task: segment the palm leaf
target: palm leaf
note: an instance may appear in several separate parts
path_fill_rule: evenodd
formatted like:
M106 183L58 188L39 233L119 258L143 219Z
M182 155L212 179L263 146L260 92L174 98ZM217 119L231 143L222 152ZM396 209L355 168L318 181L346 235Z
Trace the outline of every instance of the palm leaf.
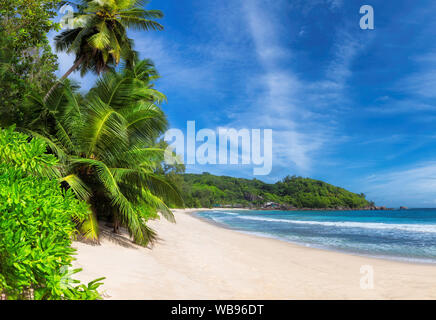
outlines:
M78 197L78 198L82 199L86 201L89 200L90 196L90 192L87 187L85 183L76 175L75 174L71 174L67 176L59 179L61 181L59 182L64 182L68 184Z
M87 106L88 110L85 122L86 124L82 131L82 138L87 145L87 157L97 157L99 156L104 157L106 153L114 153L121 152L127 148L128 140L126 130L126 122L122 115L111 108L98 98L93 98Z
M84 238L89 241L96 243L99 243L99 227L97 219L94 213L90 210L87 218L82 223L79 228L79 230Z

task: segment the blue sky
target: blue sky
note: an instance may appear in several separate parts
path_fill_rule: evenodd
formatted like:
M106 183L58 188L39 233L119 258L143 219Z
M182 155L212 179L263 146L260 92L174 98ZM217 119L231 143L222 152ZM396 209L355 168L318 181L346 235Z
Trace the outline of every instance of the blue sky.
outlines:
M256 178L271 182L293 174L315 178L364 194L379 205L421 207L436 207L436 20L434 16L436 2L429 0L414 1L322 0L153 0L147 8L160 9L165 13L164 32L130 33L142 58L152 58L162 76L156 87L167 95L168 103L163 106L172 127L186 130L187 120L195 120L198 128L273 128L273 170L269 176ZM188 172L209 172L215 174L252 178L252 166L188 166ZM359 8L365 4L373 5L375 15L375 30L361 30ZM73 58L61 53L59 75L71 66ZM85 88L91 86L96 77L88 76L81 80Z

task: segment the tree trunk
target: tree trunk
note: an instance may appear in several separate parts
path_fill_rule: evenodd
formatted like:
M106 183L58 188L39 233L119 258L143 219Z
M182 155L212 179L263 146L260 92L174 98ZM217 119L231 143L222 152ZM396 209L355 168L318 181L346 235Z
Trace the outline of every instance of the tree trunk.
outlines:
M61 77L61 79L57 81L47 93L44 98L44 103L52 93L58 86L61 83L73 72L78 68L83 61L85 57L81 57L80 59L76 61L72 67Z
M119 234L120 222L116 214L114 216L114 221L113 225L114 227L113 231L115 234Z

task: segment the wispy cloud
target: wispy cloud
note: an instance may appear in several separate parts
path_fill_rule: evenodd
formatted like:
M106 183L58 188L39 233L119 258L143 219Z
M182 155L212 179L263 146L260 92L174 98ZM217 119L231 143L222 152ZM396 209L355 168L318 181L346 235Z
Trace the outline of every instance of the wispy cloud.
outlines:
M259 1L244 2L243 9L246 19L249 33L253 40L258 59L263 67L263 74L254 77L260 84L260 92L257 97L255 113L243 113L243 121L250 121L252 125L256 123L274 129L274 165L289 166L292 162L299 170L306 171L310 169L311 163L310 152L317 149L322 144L319 139L299 131L297 127L296 119L301 117L303 113L308 111L298 108L299 96L302 89L302 83L298 76L291 70L284 70L282 62L291 60L292 52L280 43L280 34L273 23L274 19L265 10L261 10Z
M293 7L300 12L301 12L305 15L307 14L313 9L318 6L323 6L333 11L337 10L343 6L343 0L293 0L291 6Z
M199 63L198 58L192 59L190 55L192 52L192 48L180 48L177 44L166 41L154 35L138 35L135 39L135 49L140 52L142 58L150 58L155 64L161 76L159 82L166 87L170 87L182 89L189 89L192 95L193 91L213 88L215 83L213 62L207 62Z
M365 109L366 111L380 115L389 116L405 114L417 114L422 115L417 118L423 121L428 121L428 114L433 114L436 110L436 104L435 100L436 96L436 50L421 54L411 58L414 71L407 73L401 78L394 83L390 90L394 96L385 95L375 100L373 104ZM394 97L400 95L400 98Z
M343 30L338 33L332 61L326 66L325 77L312 81L307 81L289 66L296 62L294 55L288 44L283 42L287 35L278 27L277 18L272 10L266 10L266 6L271 4L267 1L244 1L242 7L247 23L248 32L252 39L257 57L263 70L258 74L252 75L247 87L247 94L254 98L250 105L250 111L239 111L239 116L234 116L236 125L241 124L255 125L272 128L274 132L274 166L285 168L288 173L292 166L295 171L305 174L309 174L319 153L328 145L333 144L340 139L335 137L335 130L332 119L331 110L327 110L325 106L337 105L344 101L346 95L344 90L348 79L352 76L351 69L351 63L362 47ZM334 6L340 6L339 2L335 2Z
M426 98L436 98L436 49L435 51L418 56L414 59L417 64L418 71L413 73L400 81L396 89L402 92L407 92L416 96Z
M436 104L429 103L423 102L419 100L410 98L404 99L400 99L385 97L381 100L376 101L374 105L369 107L365 107L365 111L373 113L380 115L386 115L386 116L403 114L414 113L419 113L421 114L430 112L433 113L436 111Z
M353 37L344 29L337 30L335 45L334 43L332 57L326 68L324 77L304 85L307 89L306 101L311 103L315 108L320 109L329 107L331 112L336 112L346 107L350 103L347 92L348 87L347 84L352 76L352 64L359 52L364 48L363 44L359 42L359 38ZM336 109L331 109L333 105Z
M352 74L351 69L351 65L357 53L363 48L363 44L359 42L359 39L354 36L352 36L344 30L340 30L336 35L337 39L336 46L335 44L334 49L335 53L331 63L327 69L327 73L326 77L334 84L334 88L341 90L345 88L346 82Z
M261 10L260 1L254 0L256 1L243 1L243 9L249 30L249 32L254 42L256 52L260 59L267 69L273 68L281 59L291 59L291 51L280 44L280 34L277 30L277 26L270 22L274 20L264 7Z
M362 186L370 199L393 206L407 205L408 206L421 206L436 207L436 162L423 162L404 168L385 173L371 175L362 181Z

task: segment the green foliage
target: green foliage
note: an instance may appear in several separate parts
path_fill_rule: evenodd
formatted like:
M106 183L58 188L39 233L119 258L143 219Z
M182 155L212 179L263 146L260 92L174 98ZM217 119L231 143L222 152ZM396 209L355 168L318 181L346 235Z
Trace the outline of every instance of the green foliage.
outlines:
M46 153L46 146L43 141L36 139L29 140L26 135L15 132L12 128L0 131L0 293L5 294L8 299L100 299L97 289L102 279L98 279L85 286L70 277L80 269L69 272L75 250L71 248L72 238L75 234L76 224L85 218L90 210L85 202L78 201L72 191L61 189L58 179L53 178L57 171L52 169L57 165L57 159L52 155Z
M52 30L59 30L59 25L51 20L56 17L59 6L64 1L60 0L0 0L0 23L3 28L8 31L8 35L13 39L13 49L17 52L23 52L28 49L41 46L46 40L46 34Z
M190 174L182 174L183 180L181 187L182 193L187 207L210 207L222 205L233 205L261 207L268 202L273 202L287 207L306 208L349 208L354 209L367 207L372 204L365 199L363 194L356 194L321 181L299 177L287 177L281 181L274 184L268 184L256 179L252 180L221 176L216 176L206 173L200 175Z
M162 26L153 20L164 17L160 11L143 9L145 2L134 0L82 1L76 7L75 19L76 28L62 32L56 39L57 49L74 53L82 73L89 71L111 71L100 78L94 88L85 96L78 95L77 88L68 81L57 82L52 78L56 65L47 44L46 33L53 29L58 29L59 25L52 23L58 5L64 2L59 0L12 1L0 0L1 7L0 14L0 94L4 100L0 109L0 126L5 127L16 123L19 130L43 140L60 161L57 167L62 187L72 189L77 196L90 204L93 212L87 214L87 219L78 227L89 240L98 241L98 229L97 218L111 219L114 223L114 231L118 232L119 225L126 226L136 242L144 245L155 238L155 233L147 227L146 221L157 216L158 211L171 222L175 220L165 202L181 205L181 198L170 179L166 179L157 169L163 160L164 151L154 146L156 140L166 128L167 122L164 114L158 105L165 100L165 96L153 88L153 81L159 77L151 61L138 61L133 50L133 40L128 38L126 30L130 28L144 30L163 30ZM115 73L111 68L118 64L122 58L126 64L120 73Z
M32 91L45 92L52 86L56 78L54 73L57 69L57 58L51 51L46 34L49 30L57 29L58 25L52 22L56 14L56 9L61 0L36 0L32 1L22 0L0 0L0 95L2 99L0 110L0 126L5 127L21 123L26 112L26 106L23 102L27 94Z
M158 211L171 222L175 220L165 202L181 204L182 200L173 183L157 170L164 159L164 151L154 144L166 129L167 120L159 105L166 97L153 88L153 80L157 78L157 73L150 60L136 61L133 68L126 67L119 72L108 72L99 79L96 84L85 97L80 96L68 82L54 90L46 100L37 95L32 96L34 110L38 110L38 116L26 125L27 132L46 141L51 151L58 156L63 180L76 194L89 202L97 218L109 220L114 223L114 231L118 232L119 225L127 227L136 244L146 245L155 238L155 233L145 225L148 219L157 217ZM90 240L98 241L98 228L95 218L91 215L81 229Z

